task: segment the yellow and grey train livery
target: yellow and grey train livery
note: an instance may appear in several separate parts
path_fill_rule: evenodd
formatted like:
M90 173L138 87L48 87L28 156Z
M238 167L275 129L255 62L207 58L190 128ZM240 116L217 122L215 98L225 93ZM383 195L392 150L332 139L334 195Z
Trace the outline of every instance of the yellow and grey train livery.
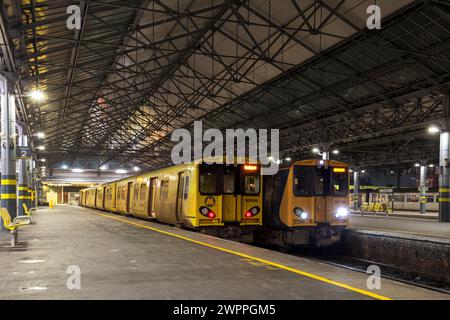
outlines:
M286 248L291 248L298 245L317 247L328 246L339 241L343 230L347 224L348 220L349 176L347 164L331 160L303 160L295 163L288 168L282 169L275 175L266 177L264 183L263 226L255 235L255 240L262 243L276 245Z
M161 222L198 230L202 232L227 238L251 241L253 230L262 224L262 182L260 165L250 164L229 165L221 164L187 164L174 166L105 184L93 188L85 189L80 192L80 204L83 206L146 219L155 219Z

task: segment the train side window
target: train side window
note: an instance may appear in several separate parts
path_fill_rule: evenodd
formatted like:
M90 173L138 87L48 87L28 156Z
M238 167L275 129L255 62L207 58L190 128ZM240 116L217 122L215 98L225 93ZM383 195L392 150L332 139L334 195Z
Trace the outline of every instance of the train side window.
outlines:
M183 198L186 200L188 198L189 186L189 176L186 176L185 178L185 182L184 193Z
M160 200L163 201L167 200L168 196L169 182L170 181L164 180L162 182L161 180L160 195Z
M139 192L140 188L139 184L136 183L134 186L134 201L138 201Z
M145 199L146 195L146 183L142 183L140 186L140 199L141 201Z

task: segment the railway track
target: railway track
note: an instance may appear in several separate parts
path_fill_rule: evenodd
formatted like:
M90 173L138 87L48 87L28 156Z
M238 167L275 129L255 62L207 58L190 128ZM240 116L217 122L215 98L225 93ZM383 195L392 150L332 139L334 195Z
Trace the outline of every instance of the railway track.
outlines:
M377 265L381 271L381 277L384 278L397 281L443 293L450 294L450 283L449 283L442 279L437 279L431 275L423 274L413 271L404 269L400 267L367 260L358 258L350 257L332 253L318 252L313 252L304 250L306 251L298 253L291 253L292 255L343 268L362 273L367 273L368 266Z

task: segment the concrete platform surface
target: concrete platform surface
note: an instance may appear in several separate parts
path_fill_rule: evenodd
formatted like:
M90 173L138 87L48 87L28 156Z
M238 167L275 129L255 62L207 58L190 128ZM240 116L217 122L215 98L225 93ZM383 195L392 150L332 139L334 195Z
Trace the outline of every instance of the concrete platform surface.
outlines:
M36 224L24 227L18 235L23 248L0 248L0 299L193 299L197 300L220 299L377 299L383 298L402 299L450 299L448 295L382 278L380 291L367 289L367 280L369 275L290 255L212 237L152 222L110 214L88 209L68 206L58 206L54 209L40 209L35 217ZM74 272L79 268L80 272L81 288L69 290L67 283L72 286L77 283ZM3 232L0 236L0 245L8 245L9 235Z
M397 217L373 216L363 216L351 215L349 222L349 229L361 231L373 231L394 233L400 236L411 237L417 237L439 241L450 241L450 223L442 223L437 221L425 219L420 219Z
M415 218L421 219L425 219L438 220L439 216L439 212L427 212L424 214L419 213L421 212L415 211L408 211L396 210L391 213L387 214L384 212L379 212L377 213L371 212L351 211L351 215L362 216L375 216L394 217Z

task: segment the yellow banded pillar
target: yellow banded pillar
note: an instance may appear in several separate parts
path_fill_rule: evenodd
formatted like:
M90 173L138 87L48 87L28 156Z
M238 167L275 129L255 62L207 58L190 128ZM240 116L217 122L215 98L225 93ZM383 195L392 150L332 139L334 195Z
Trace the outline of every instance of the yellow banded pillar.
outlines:
M1 122L1 142L0 146L1 152L1 163L0 167L1 175L1 184L0 188L1 206L8 209L10 215L13 219L17 216L16 173L16 143L15 138L16 120L15 99L14 95L10 94L10 87L7 79L4 74L0 74L0 88ZM0 226L3 227L3 222Z
M26 215L23 206L24 203L29 207L27 203L28 195L28 187L27 164L27 159L18 159L18 177L17 200L17 204L18 208L17 212L19 216ZM27 143L26 142L27 137L24 134L24 127L18 123L17 127L19 135L18 143L19 141L19 146L26 147Z
M450 143L450 132L442 132L440 136L440 161L441 173L439 181L439 202L439 220L442 222L450 222L450 169L449 171L450 163L450 149L449 151Z

